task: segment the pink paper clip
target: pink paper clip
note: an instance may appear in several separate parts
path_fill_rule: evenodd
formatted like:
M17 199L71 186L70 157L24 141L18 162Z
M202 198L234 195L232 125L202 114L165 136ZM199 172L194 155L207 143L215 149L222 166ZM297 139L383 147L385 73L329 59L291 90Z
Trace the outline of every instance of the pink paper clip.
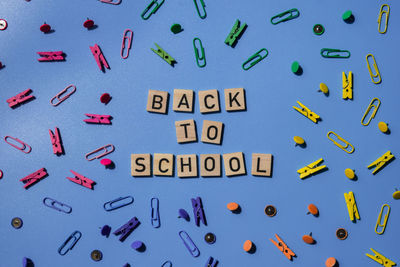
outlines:
M128 58L131 47L132 42L133 34L132 30L128 29L126 29L123 34L123 39L121 49L121 57L124 59ZM125 57L123 54L124 49L125 47L125 45L126 39L128 45L126 49L127 53Z
M84 122L98 124L111 124L110 118L111 119L113 118L109 115L105 115L91 114L84 114L89 117L91 118L89 119L85 119Z
M38 182L42 179L48 175L48 174L45 168L42 168L31 174L19 180L25 184L24 187L26 189L32 185Z
M64 61L65 59L63 51L50 51L48 52L37 52L38 55L43 56L37 60L40 62L58 61Z
M76 90L76 86L72 84L66 87L60 92L50 100L51 105L56 106L63 102L64 101L72 95ZM61 96L67 92L69 88L73 88L72 91L64 96ZM59 101L55 103L53 103L53 102L56 98Z
M110 68L100 48L96 43L92 48L90 45L90 49L96 61L98 66L101 71L105 72L104 66L105 67L109 69L111 69Z
M20 104L35 98L33 95L28 95L33 91L30 89L28 89L20 93L15 96L8 99L6 101L9 105L9 107L14 108L14 107L19 105Z
M82 175L77 173L72 170L70 170L75 176L74 178L68 177L66 178L73 182L81 185L90 189L93 189L93 185L96 183L94 181Z
M114 146L112 144L108 144L93 151L86 154L85 157L88 161L92 161L92 160L100 158L114 151ZM102 150L104 150L105 151L101 154L96 156L89 159L89 155L90 156L97 153L98 152ZM108 150L108 147L110 147L110 150Z
M116 5L119 5L120 4L122 0L114 0L116 1L110 0L100 0L100 2L105 3Z
M31 152L32 148L27 144L17 138L16 138L9 136L5 136L4 139L6 143L19 150L27 154ZM12 143L7 141L9 138L21 144L21 147L18 146Z
M49 129L49 132L54 154L62 154L63 152L63 148L61 142L60 133L59 135L59 130L56 126L54 133Z

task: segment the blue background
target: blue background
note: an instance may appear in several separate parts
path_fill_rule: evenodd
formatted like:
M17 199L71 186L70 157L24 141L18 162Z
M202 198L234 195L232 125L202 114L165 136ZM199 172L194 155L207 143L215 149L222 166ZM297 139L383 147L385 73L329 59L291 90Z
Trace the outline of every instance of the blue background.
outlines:
M0 33L0 60L6 67L0 70L0 112L2 116L0 135L17 137L32 146L32 152L26 155L0 141L0 167L5 174L0 183L0 266L20 266L24 256L32 259L36 266L121 266L128 262L133 266L159 266L168 259L176 266L203 266L210 255L218 259L221 266L322 266L328 257L336 257L341 266L379 266L365 255L371 247L396 262L400 262L397 240L399 236L400 202L391 198L398 181L399 160L394 160L375 176L365 167L389 150L398 157L400 127L398 121L399 78L397 64L400 24L399 3L392 0L388 31L383 35L377 32L377 19L381 1L252 1L206 0L207 19L199 19L192 1L166 1L148 21L139 16L150 1L124 1L118 7L92 0L26 1L0 2L0 16L9 22L8 28ZM186 179L161 177L137 178L130 177L130 153L171 153L175 154L228 153L245 152L247 173L251 172L251 153L270 153L274 155L273 176L269 178L248 176ZM201 143L181 144L176 143L174 121L194 118L200 139L202 120L217 120L226 124L222 146ZM245 87L248 111L229 113L224 110L223 88ZM169 91L171 95L168 115L148 113L146 109L148 89ZM195 113L172 112L173 88L195 89ZM219 89L222 111L215 114L200 114L198 103L198 90ZM122 244L115 235L101 237L99 227L108 224L115 230L136 215L142 223ZM109 157L117 164L114 170L105 169L98 161L85 161L84 154L110 142L117 148ZM295 171L321 157L330 170L304 180ZM202 196L208 226L194 226L190 198ZM224 42L236 19L249 26L235 48L228 47ZM5 100L30 87L36 100L15 109L9 108ZM385 202L392 207L386 232L381 236L373 232L380 208ZM383 100L375 119L366 128L359 123L372 97ZM103 202L131 194L136 199L132 205L110 212L103 211ZM326 135L332 129L355 146L354 154L346 154L327 139ZM383 79L380 85L372 84L364 57L369 53L374 54ZM354 191L361 219L356 224L350 221L343 193ZM354 73L354 101L342 100L342 71ZM53 154L48 131L57 126L60 130L66 154L58 157ZM75 229L84 234L73 250L63 257L56 252L58 248ZM208 65L200 70L195 63L192 41L195 36L202 39ZM19 179L43 167L50 175L26 191ZM49 100L70 83L77 85L77 92L57 107L50 106ZM272 16L294 7L300 10L300 18L273 26L269 21ZM322 121L315 125L292 108L298 99L322 117ZM37 51L59 51L67 53L66 62L38 63ZM191 257L178 236L180 230L186 230L202 252L198 258ZM134 31L132 49L127 61L120 58L122 34L127 27ZM350 59L325 59L318 54L322 47L347 49L351 51ZM67 180L71 169L96 181L95 190L89 190ZM292 263L269 241L277 233L298 256ZM262 47L268 48L269 56L247 72L240 65ZM155 230L150 223L150 200L153 196L160 199L161 228ZM86 125L84 113L111 114L114 118L111 125ZM66 214L45 207L41 200L47 196L73 206L72 214ZM99 70L89 48L98 43L111 68L104 73ZM178 61L174 69L150 50L156 42ZM242 251L243 241L251 239L258 246L255 255ZM242 205L242 214L234 215L225 208L231 200ZM354 24L345 24L340 16L349 8L356 15ZM264 215L264 206L272 203L279 211L272 219ZM350 236L344 241L336 239L335 232L338 227L346 227ZM142 240L148 249L143 253L135 251L129 245L136 240ZM295 76L289 68L294 60L299 61L305 73ZM306 214L309 203L315 203L321 212L318 218ZM359 179L353 182L344 176L344 168L354 168ZM190 223L176 217L179 208L185 208L192 218ZM321 36L313 35L312 28L315 23L322 23L327 31ZM25 224L17 231L9 223L15 215L21 217ZM391 135L382 134L377 127L379 120L389 123ZM292 137L300 135L307 141L307 148L295 147ZM218 242L209 246L203 239L207 232L215 232ZM90 259L90 252L95 249L103 251L103 261L95 262ZM312 232L317 245L306 245L300 237ZM99 28L89 31L81 25L88 16ZM114 97L108 105L100 104L99 97L106 91ZM38 28L45 20L56 32L42 34ZM169 29L173 23L180 23L185 30L175 36ZM328 97L317 91L320 82L326 83L331 91Z

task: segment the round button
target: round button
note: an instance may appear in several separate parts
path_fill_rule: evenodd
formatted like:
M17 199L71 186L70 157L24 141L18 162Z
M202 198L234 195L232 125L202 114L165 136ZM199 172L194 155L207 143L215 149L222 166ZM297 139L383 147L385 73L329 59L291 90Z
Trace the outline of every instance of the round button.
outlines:
M277 211L275 207L271 205L267 205L265 208L265 210L264 210L266 215L270 217L272 217L276 215Z
M95 261L98 261L102 260L102 256L103 256L101 251L97 250L93 250L91 253L91 259Z
M316 24L315 26L314 24L313 31L316 35L322 35L324 32L325 31L323 25L319 24Z
M13 228L18 229L22 227L23 223L22 219L18 217L16 217L12 219L11 223L12 227L15 227Z
M7 21L4 19L0 19L0 30L2 31L6 29L8 25Z
M207 233L204 238L205 240L208 244L212 244L215 243L216 239L216 236L212 233Z
M345 240L347 238L348 234L347 230L343 228L338 228L340 229L337 229L336 233L336 237L341 240Z
M353 179L355 178L355 174L353 170L348 168L346 170L345 168L345 173L346 177L350 178L348 179Z

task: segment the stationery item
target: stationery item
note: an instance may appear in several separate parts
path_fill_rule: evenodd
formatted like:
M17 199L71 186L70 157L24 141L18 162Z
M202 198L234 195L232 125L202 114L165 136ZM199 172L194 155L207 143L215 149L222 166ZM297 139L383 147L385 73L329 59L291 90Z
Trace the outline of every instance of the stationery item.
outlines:
M254 249L255 247L252 241L250 240L246 240L243 245L243 250L249 253L255 252L254 251Z
M353 75L351 70L348 75L347 77L345 72L342 72L342 86L343 90L342 97L344 99L353 99Z
M210 256L207 261L205 267L216 267L218 263L218 260L217 260Z
M310 235L303 235L302 239L305 243L310 244L314 244L316 243L311 234L310 232Z
M60 92L50 100L50 104L54 106L56 106L63 102L64 101L72 95L76 90L76 86L72 84L71 84L66 87ZM68 93L65 96L64 94L70 89L68 88L72 88L72 90ZM59 102L53 103L53 102L56 98L58 101Z
M321 117L314 112L313 112L299 101L296 102L301 106L301 108L294 106L293 107L293 108L306 117L312 121L317 124L317 123L320 118Z
M332 141L333 143L344 151L349 154L353 153L355 149L354 146L340 136L334 132L333 131L329 131L327 134L328 139ZM344 143L345 144L341 144L339 143L335 140L336 139L340 141ZM334 138L331 137L332 135L336 137L334 140Z
M72 177L68 177L66 178L73 182L83 186L90 189L93 189L93 187L96 183L92 180L80 174L79 174L72 170L69 171L75 175L75 177L71 178Z
M300 16L300 12L295 8L288 10L274 16L270 20L273 25L279 24L279 23L294 19Z
M165 261L162 265L161 267L172 267L172 262L168 260L169 261Z
M36 98L32 95L28 95L33 91L30 89L28 89L20 93L15 96L8 99L6 101L9 105L9 107L13 108L23 103L33 99Z
M384 122L383 123L382 121L378 123L378 127L381 132L386 133L390 132L388 126L388 124Z
M105 115L93 114L85 114L86 116L90 118L91 119L85 119L84 122L96 124L111 124L111 121L109 121L113 118L109 115Z
M345 240L348 236L348 233L346 229L342 228L338 228L336 231L336 237L341 240Z
M144 247L144 243L141 241L134 241L131 245L132 248L139 251Z
M14 217L11 221L11 226L16 229L17 229L21 228L23 224L23 220L22 219L18 217Z
M63 256L67 254L69 251L73 249L73 248L79 240L81 238L82 234L80 231L74 231L64 242L59 248L58 251L59 254Z
M349 58L351 55L350 51L346 50L335 49L329 48L322 48L320 52L321 56L325 58Z
M90 152L85 155L86 160L91 161L95 159L98 159L104 156L113 152L115 148L114 147L112 144L108 144L104 146L94 150ZM101 151L104 150L104 152L98 155L96 155L90 158L89 157L93 155L99 153L97 152Z
M7 29L8 24L6 20L4 19L0 19L0 30L2 31L6 29Z
M233 212L234 212L240 209L240 208L239 204L234 202L231 202L227 204L227 209Z
M205 55L204 48L200 39L196 37L196 38L193 39L193 45L195 53L196 62L198 66L199 67L201 68L206 66L206 60Z
M278 241L277 243L275 240L271 239L269 240L281 251L282 251L285 256L290 260L292 260L292 257L295 257L296 255L282 240L276 233L275 235Z
M129 57L129 53L131 48L133 35L133 31L129 29L126 29L123 34L123 36L121 48L121 56L123 59L127 59ZM126 55L124 55L124 49L126 49Z
M33 173L28 175L20 180L20 181L24 183L24 188L27 189L34 184L38 182L42 179L46 177L48 174L45 168L42 168Z
M349 168L347 168L346 170L345 168L345 173L346 177L350 179L354 179L355 178L355 174L354 170L353 170Z
M93 47L91 46L90 45L90 49L98 66L101 71L105 72L105 68L110 69L110 68L100 48L96 43Z
M300 174L300 178L303 179L318 172L327 167L326 165L318 166L319 164L323 162L323 158L321 158L314 162L313 162L298 170L296 171Z
M194 217L195 222L197 226L200 226L200 221L203 222L204 225L208 225L207 224L203 208L202 203L202 201L200 197L196 197L198 198L192 198L191 200L193 209Z
M115 231L112 233L117 236L120 235L119 239L122 243L131 233L133 231L139 226L140 222L136 217L134 217L131 219L125 224L119 228Z
M164 2L164 0L152 0L149 5L145 8L141 15L142 19L145 20L149 19L151 15L156 13L157 11L161 6ZM152 9L149 13L149 11L152 7Z
M373 253L374 251L374 255L373 255L366 253L366 256L370 258L380 264L385 267L391 267L396 265L397 264L388 258L384 256L375 250L371 248L370 249Z
M367 63L367 67L369 71L370 76L373 83L377 84L381 83L382 79L376 62L375 57L371 54L367 54L366 59ZM373 63L372 65L374 69L374 72L372 71L369 58L372 58Z
M106 236L108 238L110 234L111 230L111 227L108 225L104 225L101 229L101 234L102 236Z
M307 208L308 208L308 213L306 214L311 214L317 217L319 215L319 211L316 205L312 204L309 204Z
M277 211L277 209L272 205L267 205L264 209L265 214L270 217L274 217L276 215Z
M391 161L394 157L394 155L390 152L392 151L387 151L380 157L369 165L366 167L369 169L373 167L375 167L375 168L372 173L373 174L377 173L378 171Z
M51 26L49 24L45 23L40 26L40 31L42 31L44 33L49 33L51 30Z
M17 138L16 138L9 136L5 136L4 139L6 143L19 150L26 154L30 153L32 149L29 145L22 141ZM8 141L8 139L14 140L15 141L21 145L22 146L18 146L14 144L13 143Z
M58 155L63 153L63 147L61 141L59 130L60 129L56 127L54 131L54 134L49 128L49 132L51 143L52 143L53 151L54 154Z
M206 13L204 0L193 0L199 17L202 19L205 19L207 15ZM201 11L200 9L197 1L199 1L201 6Z
M156 228L160 227L160 223L159 206L159 199L154 197L152 198L151 199L151 223L154 228Z
M193 241L187 233L188 232L182 231L181 232L180 230L179 235L183 242L185 246L193 257L198 257L200 254L200 252L196 245L195 245Z
M91 259L95 261L96 261L96 262L101 260L103 256L102 252L99 250L93 250L91 253Z
M345 200L346 202L349 215L351 221L356 222L357 219L360 220L360 217L354 195L352 191L351 191L347 193L344 193Z
M88 18L83 24L83 27L87 28L88 30L94 27L94 21Z
M387 4L382 4L380 8L380 9L378 17L378 32L382 34L385 34L387 30L388 25L388 21L390 12L390 6ZM384 28L385 29L381 30L382 21L382 17L385 16ZM386 8L388 9L385 9Z
M174 67L174 64L177 63L175 59L172 57L165 51L156 43L154 44L157 46L157 50L151 48L152 51L158 55L169 64L173 67Z
M186 220L186 221L190 221L190 217L186 210L182 209L179 209L178 214L179 214L178 218L182 218Z
M324 25L319 24L315 24L313 27L313 30L314 34L318 35L322 35L323 34L325 30L323 26Z
M241 22L237 19L230 32L225 40L225 44L230 45L228 46L234 47L236 44L241 35L242 35L247 27L247 24L245 23L241 24Z
M40 62L44 62L59 61L63 61L65 60L65 56L63 51L50 51L46 52L37 52L38 55L42 57L37 60Z
M375 232L380 235L383 234L386 228L387 223L390 212L391 207L387 204L383 204L380 211L375 228ZM385 209L386 206L386 214L385 212L383 223L382 220L382 216ZM379 227L381 227L381 230L378 230Z
M211 233L207 233L204 238L204 240L209 244L211 244L215 243L216 239L216 238L215 234Z
M103 208L107 211L111 211L131 204L134 202L134 198L131 196L127 196L125 197L120 197L116 199L104 203Z
M43 200L43 204L48 207L64 213L66 213L68 214L72 212L72 207L71 207L68 205L53 199L48 197L45 197Z
M118 5L123 1L121 0L99 0L100 2L109 4Z
M266 58L268 54L268 50L264 48L261 49L251 56L242 64L242 68L247 71L248 70L265 58Z
M381 103L380 99L378 98L373 98L368 106L366 111L363 116L361 120L361 124L364 126L367 126L375 116ZM372 113L370 117L367 122L364 122L365 118L369 113L371 110L372 109L373 109ZM377 104L374 103L376 102Z

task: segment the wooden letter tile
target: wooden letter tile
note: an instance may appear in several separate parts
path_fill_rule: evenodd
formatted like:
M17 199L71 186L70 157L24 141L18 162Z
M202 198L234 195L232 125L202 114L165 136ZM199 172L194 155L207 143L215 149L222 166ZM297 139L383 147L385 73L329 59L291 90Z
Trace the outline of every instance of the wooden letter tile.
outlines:
M177 155L177 171L178 177L184 178L189 177L197 177L198 175L197 160L197 155L195 154L190 154L188 155Z
M219 154L201 154L200 157L200 172L202 177L220 177L221 175L221 155Z
M271 176L272 164L272 156L271 154L253 153L252 156L252 167L251 174L254 176L265 176L269 177Z
M200 111L202 113L206 113L219 112L220 110L219 98L219 94L217 90L213 89L214 90L208 90L200 91L198 92Z
M151 90L149 90L147 105L147 111L150 112L166 114L168 109L168 101L169 93L165 91Z
M175 122L176 132L177 142L180 143L196 142L197 140L197 135L195 122L192 118L192 120L188 120L178 121Z
M193 108L194 92L193 90L177 89L174 89L173 104L173 109L174 111L185 112L193 112Z
M237 152L235 153L223 154L224 166L225 170L225 174L227 177L232 176L242 175L246 175L246 170L244 158L244 154L241 152Z
M149 154L131 154L131 175L135 177L147 176L151 176L151 155Z
M203 122L201 141L205 143L217 144L221 144L223 131L223 123L221 122L205 120Z
M224 91L225 95L225 103L226 111L241 111L246 110L245 92L243 88L233 88L229 89L225 89Z
M174 170L174 155L172 154L167 154L155 153L154 155L153 170L153 174L159 176L173 176Z

